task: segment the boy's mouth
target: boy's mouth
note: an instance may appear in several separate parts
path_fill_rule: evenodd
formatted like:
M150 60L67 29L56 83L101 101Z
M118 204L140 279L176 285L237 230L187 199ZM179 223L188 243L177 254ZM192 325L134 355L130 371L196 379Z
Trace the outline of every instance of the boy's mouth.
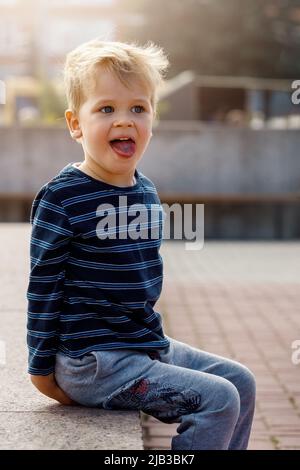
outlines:
M127 157L130 157L135 153L136 149L136 145L133 139L131 138L126 139L119 138L121 139L114 139L109 142L113 150L119 155Z

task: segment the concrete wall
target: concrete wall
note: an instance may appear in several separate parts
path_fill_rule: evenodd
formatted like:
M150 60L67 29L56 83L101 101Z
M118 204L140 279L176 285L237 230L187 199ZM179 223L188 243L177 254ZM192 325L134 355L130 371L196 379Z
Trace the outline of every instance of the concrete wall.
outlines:
M68 162L80 160L82 155L81 146L72 141L67 131L63 129L47 128L0 128L0 159L1 163L0 182L0 192L10 192L31 193L36 191L47 181L51 178Z
M171 124L163 125L156 130L150 148L141 165L147 174L154 179L158 190L165 192L170 191L176 191L194 193L214 193L218 194L227 193L280 193L300 191L300 132L295 130L266 130L256 131L249 129L241 129L218 126L207 126L195 125L193 130L185 129L186 123Z
M221 126L204 126L196 122L162 122L154 131L152 140L138 168L152 179L161 194L176 193L186 193L198 196L202 194L243 194L282 194L300 192L300 132L295 130L264 130L256 131L249 129L226 128ZM81 146L72 141L65 129L7 128L0 128L0 193L14 193L32 195L47 181L69 162L83 160ZM264 207L247 206L247 211L243 204L233 207L229 204L215 204L210 207L206 205L206 232L210 238L246 238L247 234L252 238L291 238L300 237L300 205L284 206L268 205ZM0 219L10 221L28 220L28 204L6 201L2 198L0 210Z
M196 123L162 123L154 131L152 140L139 166L155 183L159 191L166 192L180 191L196 194L210 193L214 194L231 193L282 193L300 191L300 132L295 130L266 130L256 131L249 129L226 128L221 126L204 127ZM45 182L69 162L82 160L81 146L71 140L67 131L60 129L36 129L0 128L0 160L1 164L0 181L0 192L34 192Z

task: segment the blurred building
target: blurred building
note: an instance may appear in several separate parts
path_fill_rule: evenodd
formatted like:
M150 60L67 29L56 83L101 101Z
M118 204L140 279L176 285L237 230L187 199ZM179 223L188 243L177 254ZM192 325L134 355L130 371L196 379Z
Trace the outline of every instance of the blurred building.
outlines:
M250 126L254 128L262 127L268 122L270 126L283 127L300 127L300 106L296 106L292 103L291 96L292 91L291 80L280 80L244 77L200 76L191 71L186 71L166 82L160 96L161 102L161 120L192 120L241 126Z
M299 131L290 132L281 128L300 128L300 106L293 105L291 99L291 81L240 77L216 77L200 76L190 71L185 71L165 83L160 92L159 112L161 121L155 131L155 136L140 167L156 184L163 202L205 203L205 221L206 238L277 239L300 239L299 209L300 205L300 162L296 151L299 146ZM47 99L54 103L55 94L49 85L59 83L66 53L81 43L98 36L108 40L120 40L119 27L144 21L139 15L118 13L118 0L0 0L0 80L6 83L6 105L0 105L0 121L9 127L0 129L1 155L0 196L0 221L28 221L32 201L37 190L68 162L82 160L82 149L68 137L66 130L54 126L45 128L41 124L41 97L44 87L48 87ZM19 127L11 124L26 122L34 125ZM275 132L268 128L283 129Z
M66 52L82 42L86 41L96 36L102 36L109 39L114 37L115 22L113 18L115 0L25 0L0 0L0 76L3 81L9 76L35 76L42 69L51 76L55 75L60 71Z
M115 40L117 24L123 21L132 22L131 16L120 18L116 5L116 0L0 0L0 80L5 82L8 95L6 109L0 108L0 123L9 124L24 120L29 117L39 113L37 106L37 98L40 92L40 81L45 80L60 81L66 53L81 43L99 36L106 40Z

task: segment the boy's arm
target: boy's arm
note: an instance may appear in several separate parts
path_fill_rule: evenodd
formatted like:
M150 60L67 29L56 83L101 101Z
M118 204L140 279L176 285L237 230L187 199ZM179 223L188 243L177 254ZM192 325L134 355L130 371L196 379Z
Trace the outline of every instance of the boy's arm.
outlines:
M46 376L32 375L30 377L33 384L41 393L59 402L64 405L76 405L77 403L68 397L65 393L57 384L55 380L54 374L53 373Z
M54 372L58 341L59 329L59 316L61 312L63 302L65 271L70 249L70 242L73 234L68 217L61 202L54 192L45 185L37 195L34 201L30 218L32 229L30 244L30 253L31 265L29 283L27 293L28 304L27 321L27 342L29 354L29 361L28 371L30 375L48 376ZM50 379L45 379L45 383L50 383ZM54 389L52 381L52 391Z

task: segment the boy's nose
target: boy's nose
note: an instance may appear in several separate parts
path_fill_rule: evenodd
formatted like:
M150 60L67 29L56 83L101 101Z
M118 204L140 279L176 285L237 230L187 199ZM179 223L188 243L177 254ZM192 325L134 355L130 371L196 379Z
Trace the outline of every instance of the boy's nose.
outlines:
M132 121L120 120L116 122L112 125L115 127L133 127L133 123Z
M116 127L133 127L133 120L128 118L124 116L125 117L120 117L114 121L113 126Z

